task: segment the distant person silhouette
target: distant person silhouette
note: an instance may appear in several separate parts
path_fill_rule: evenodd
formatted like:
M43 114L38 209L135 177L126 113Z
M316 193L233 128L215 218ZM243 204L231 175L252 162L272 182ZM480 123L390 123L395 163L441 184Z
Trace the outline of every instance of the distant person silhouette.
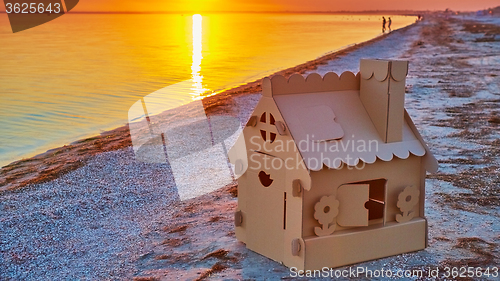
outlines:
M386 20L385 17L382 17L383 20L382 25L382 32L385 33L386 27L385 28L386 24Z
M392 21L390 17L388 19L388 29L390 33L391 31L391 27Z

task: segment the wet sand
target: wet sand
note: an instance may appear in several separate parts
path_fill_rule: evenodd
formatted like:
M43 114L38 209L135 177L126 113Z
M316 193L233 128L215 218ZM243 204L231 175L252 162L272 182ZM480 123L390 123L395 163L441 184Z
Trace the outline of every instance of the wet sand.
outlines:
M2 169L2 177L12 190L0 193L0 259L0 276L9 276L13 279L39 279L70 278L77 279L192 280L215 279L239 280L289 279L289 269L249 250L234 237L233 214L237 204L237 185L233 184L197 198L181 202L176 198L175 184L170 176L168 164L145 164L135 162L126 126L104 136L78 142L69 147L58 149L31 161L15 163ZM299 72L356 71L361 57L405 59L411 61L407 82L406 108L440 164L440 170L426 179L426 214L429 225L429 247L425 250L358 264L369 269L424 269L451 266L498 267L500 263L500 161L500 110L500 67L499 20L490 24L477 23L470 19L452 18L436 15L417 25L390 34L359 47L355 47L285 73ZM260 83L256 82L203 101L208 114L232 114L243 120L248 117L260 97ZM66 168L63 163L68 160L72 164Z

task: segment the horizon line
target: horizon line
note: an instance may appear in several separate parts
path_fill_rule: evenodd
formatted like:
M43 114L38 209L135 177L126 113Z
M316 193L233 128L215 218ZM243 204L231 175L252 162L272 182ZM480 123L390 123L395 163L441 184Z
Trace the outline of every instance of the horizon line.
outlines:
M274 13L297 14L317 13L324 14L357 14L380 13L412 13L445 12L445 10L374 10L354 11L342 10L340 11L72 11L66 12L66 14L70 13L77 14L181 14L192 13L196 14L209 13ZM475 11L452 11L455 12L477 12ZM0 13L6 13L6 11L0 11Z

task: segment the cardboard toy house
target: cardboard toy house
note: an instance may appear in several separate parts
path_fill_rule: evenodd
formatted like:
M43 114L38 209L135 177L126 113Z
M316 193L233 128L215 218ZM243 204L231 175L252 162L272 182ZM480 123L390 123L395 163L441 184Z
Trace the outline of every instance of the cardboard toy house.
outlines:
M243 131L247 158L235 161L236 171L242 174L238 180L238 206L235 216L236 237L250 249L290 267L309 270L340 266L425 249L427 242L427 224L424 214L425 174L437 170L437 162L427 147L404 107L405 83L408 67L407 61L361 60L359 73L344 72L340 77L334 73L328 73L323 77L313 73L306 78L296 73L287 80L282 75L264 79L262 97Z

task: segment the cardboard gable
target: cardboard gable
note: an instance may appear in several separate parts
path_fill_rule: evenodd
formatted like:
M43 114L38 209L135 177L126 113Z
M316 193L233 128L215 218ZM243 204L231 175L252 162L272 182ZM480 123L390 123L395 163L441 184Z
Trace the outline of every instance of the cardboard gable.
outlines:
M277 106L271 92L271 83L270 79L266 78L263 83L263 95L255 108L253 113L243 131L243 136L245 140L246 150L262 153L282 159L295 159L293 165L286 163L290 170L294 170L294 174L293 178L286 179L290 185L293 180L299 179L301 183L301 187L306 190L310 190L310 177L307 168L304 164L297 145L292 136L288 125Z

